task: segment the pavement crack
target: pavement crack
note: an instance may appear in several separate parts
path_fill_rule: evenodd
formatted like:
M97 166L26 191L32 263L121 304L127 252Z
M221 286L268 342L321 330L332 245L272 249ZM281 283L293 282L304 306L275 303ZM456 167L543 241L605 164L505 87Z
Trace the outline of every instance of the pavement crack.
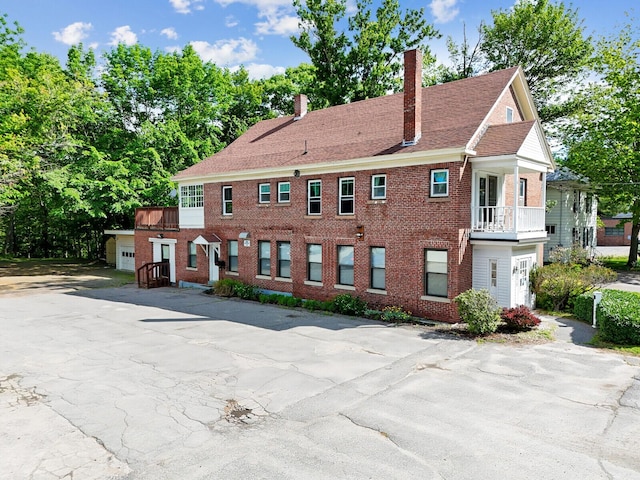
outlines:
M388 432L363 424L358 422L348 415L339 411L338 415L346 419L356 426L374 432L378 434L387 440L402 454L410 458L421 465L430 469L432 473L441 479L445 480L443 476L431 465L418 455L404 448L397 443Z

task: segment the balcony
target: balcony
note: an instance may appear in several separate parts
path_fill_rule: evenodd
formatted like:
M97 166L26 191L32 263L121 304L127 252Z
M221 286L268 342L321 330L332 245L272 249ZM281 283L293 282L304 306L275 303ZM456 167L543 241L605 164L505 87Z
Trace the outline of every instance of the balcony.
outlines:
M516 241L532 239L539 239L546 236L545 225L545 208L541 207L505 206L500 207L493 206L489 207L472 207L471 239L482 240L505 240Z
M179 230L179 220L178 207L143 207L141 208L137 208L135 214L135 229L150 230Z

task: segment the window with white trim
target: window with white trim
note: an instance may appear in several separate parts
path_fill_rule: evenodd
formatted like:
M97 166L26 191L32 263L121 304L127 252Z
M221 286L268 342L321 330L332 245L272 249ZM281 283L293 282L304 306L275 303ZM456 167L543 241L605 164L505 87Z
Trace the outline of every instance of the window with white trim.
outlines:
M259 184L259 203L269 203L270 201L270 184L268 183L261 183L263 184Z
M315 282L322 282L322 245L318 244L307 244L307 280Z
M186 185L180 186L180 205L182 208L186 208L203 207L203 187L202 183L197 185Z
M222 211L223 215L232 215L233 211L232 202L232 186L222 186L222 203L223 207Z
M354 246L339 245L338 248L338 284L352 286L354 285Z
M429 296L448 297L448 271L447 262L448 254L447 250L431 249L425 249L425 294Z
M188 245L188 258L187 267L190 268L196 268L197 266L197 245L193 242L189 241L187 245Z
M506 107L506 123L513 123L513 112L514 114L513 108L509 107Z
M432 197L447 197L449 194L449 173L448 169L439 169L435 170L431 170L430 195Z
M339 215L352 215L355 211L355 177L339 178Z
M258 274L268 276L270 275L270 241L258 241L258 256Z
M228 261L228 271L234 272L238 272L238 240L228 240L228 256L227 254Z
M386 199L386 174L381 174L379 175L372 175L371 192L371 198L375 200L380 199Z
M310 180L308 183L308 192L307 197L308 203L308 207L307 211L308 215L321 215L321 180Z
M277 242L277 276L283 278L291 278L291 246L290 242Z
M370 247L370 285L372 289L385 290L385 247Z
M278 203L286 203L290 202L290 182L279 182L278 185Z

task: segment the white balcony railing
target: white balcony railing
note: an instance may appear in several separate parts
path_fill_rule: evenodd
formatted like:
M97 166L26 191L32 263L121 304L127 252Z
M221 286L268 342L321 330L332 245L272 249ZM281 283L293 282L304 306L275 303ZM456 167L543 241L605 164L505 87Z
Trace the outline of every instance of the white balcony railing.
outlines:
M545 231L545 209L541 207L523 207L519 206L515 207L511 206L499 207L496 206L492 207L472 207L472 232L495 233L515 233L540 232Z

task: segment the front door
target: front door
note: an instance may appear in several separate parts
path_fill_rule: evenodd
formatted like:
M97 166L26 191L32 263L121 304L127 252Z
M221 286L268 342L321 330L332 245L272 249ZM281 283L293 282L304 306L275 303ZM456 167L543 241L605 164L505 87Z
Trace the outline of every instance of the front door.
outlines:
M208 248L210 252L209 255L209 273L210 271L209 280L211 282L215 282L219 280L219 268L218 264L219 260L219 247L213 244L209 244Z
M531 265L531 259L527 257L524 258L516 259L516 264L518 272L517 276L516 293L516 305L524 305L531 307L530 303L531 299L529 285L529 276Z
M479 177L478 190L478 205L480 207L480 218L484 225L485 224L492 222L495 216L495 207L497 206L498 196L498 177L491 175L484 175Z

